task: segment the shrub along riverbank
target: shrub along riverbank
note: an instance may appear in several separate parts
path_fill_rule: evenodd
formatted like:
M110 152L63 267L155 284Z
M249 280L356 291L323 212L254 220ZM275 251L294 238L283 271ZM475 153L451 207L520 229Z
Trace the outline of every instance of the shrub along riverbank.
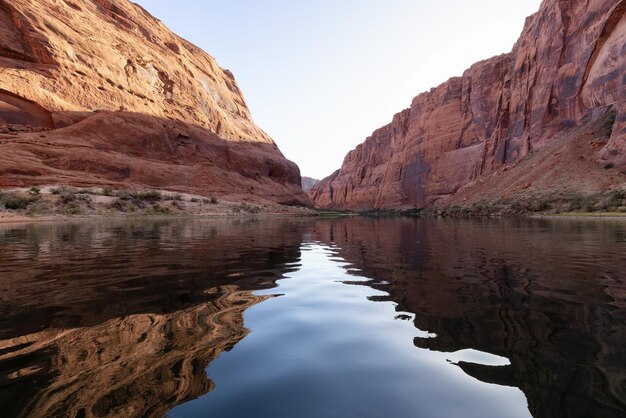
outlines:
M626 190L617 189L592 195L576 195L553 197L549 196L532 198L525 200L505 200L494 202L480 202L463 205L443 205L426 208L381 209L356 212L362 216L384 217L400 216L421 217L451 217L462 218L530 216L536 215L551 216L597 216L626 217Z
M0 213L5 219L17 216L35 217L84 216L155 216L172 215L223 216L249 216L259 214L279 214L312 215L317 214L313 209L251 202L235 202L223 200L213 196L200 196L182 193L145 189L83 188L48 186L46 187L33 187L29 189L17 189L0 191Z

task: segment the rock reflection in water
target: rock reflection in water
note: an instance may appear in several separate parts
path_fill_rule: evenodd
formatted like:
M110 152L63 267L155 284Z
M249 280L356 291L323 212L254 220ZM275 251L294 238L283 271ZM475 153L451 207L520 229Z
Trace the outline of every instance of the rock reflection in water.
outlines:
M161 417L173 409L205 416L209 406L227 412L241 404L253 411L279 400L294 402L290 413L315 400L306 410L309 416L319 416L330 410L346 412L375 399L380 410L412 417L417 406L427 416L453 417L444 399L471 406L475 395L483 396L467 415L478 416L491 407L509 409L508 400L521 401L509 407L518 416L528 416L522 394L482 383L521 388L535 417L623 417L626 413L626 224L617 222L499 220L455 221L350 218L334 220L197 221L193 220L94 222L59 225L0 226L0 411L3 417ZM460 388L451 396L436 397L453 387ZM344 285L354 275L354 284L375 289ZM428 402L411 402L429 393Z
M4 227L0 232L0 291L2 307L0 326L0 411L7 417L92 416L159 417L176 405L210 391L213 385L204 372L208 363L247 335L242 312L268 296L254 296L250 290L275 287L275 281L297 268L302 225L297 222L264 223L169 221L152 223L45 225L22 227Z
M465 362L457 363L466 373L484 382L519 387L525 392L533 417L626 417L626 225L618 222L550 221L436 221L347 219L333 222L318 222L315 227L316 237L326 243L336 245L339 256L350 263L349 271L373 280L367 285L389 293L388 299L398 303L398 311L414 313L416 328L436 334L436 338L415 338L416 347L451 353L461 350L472 349L508 358L511 364L507 366L488 366Z

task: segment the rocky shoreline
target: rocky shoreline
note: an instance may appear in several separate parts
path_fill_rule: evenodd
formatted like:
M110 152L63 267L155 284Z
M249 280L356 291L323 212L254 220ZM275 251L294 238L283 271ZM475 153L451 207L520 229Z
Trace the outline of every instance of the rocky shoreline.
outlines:
M46 186L0 191L0 223L16 223L62 221L84 219L125 217L129 218L144 217L254 217L283 216L314 216L331 217L354 216L377 217L464 218L505 217L566 218L626 218L626 190L613 190L592 195L548 196L525 199L513 199L494 202L476 202L458 205L437 206L428 208L407 207L388 209L376 209L356 211L330 211L317 208L279 205L271 202L264 203L219 199L213 196L204 196L168 191L148 189L78 188L66 186Z
M38 187L34 186L30 188L19 188L0 191L0 223L30 222L37 221L60 221L79 218L114 217L171 216L225 217L232 216L240 217L253 216L313 216L318 213L312 208L282 205L271 202L260 203L256 202L226 200L212 196L205 196L151 189L80 188L65 186L48 186Z

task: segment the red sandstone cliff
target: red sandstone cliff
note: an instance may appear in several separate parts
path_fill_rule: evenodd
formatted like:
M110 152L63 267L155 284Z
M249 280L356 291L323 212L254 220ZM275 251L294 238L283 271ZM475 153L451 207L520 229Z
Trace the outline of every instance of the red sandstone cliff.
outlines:
M320 182L321 181L313 178L303 176L302 179L302 187L304 191L308 193L312 188Z
M231 73L220 68L212 57L175 34L139 6L125 0L0 0L0 186L24 186L57 182L84 185L127 185L165 188L202 194L234 195L289 204L308 204L308 199L301 189L299 167L285 159L273 141L253 123L242 95Z
M596 160L594 177L600 177L605 167L615 166L618 172L626 167L626 0L544 0L538 13L528 18L520 38L511 52L473 65L464 74L416 97L410 108L398 113L390 124L374 132L372 136L347 155L341 168L314 188L309 195L317 206L355 209L412 206L422 207L453 200L455 193L464 187L470 197L473 183L490 177L493 188L498 188L498 173L510 169L530 153L539 152L554 139L571 129L583 126L601 117L614 121L608 135L598 134L597 141L591 141L581 157ZM577 188L576 184L562 175L564 187ZM565 165L576 166L577 161L561 161ZM600 190L607 185L600 182L594 186ZM624 175L615 174L625 183Z

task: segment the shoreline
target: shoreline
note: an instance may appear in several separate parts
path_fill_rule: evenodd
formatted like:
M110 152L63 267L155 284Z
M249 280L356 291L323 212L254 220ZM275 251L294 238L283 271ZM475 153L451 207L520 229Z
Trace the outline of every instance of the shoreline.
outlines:
M275 218L308 218L319 217L320 215L316 213L303 213L295 211L294 212L274 213L273 212L249 214L232 214L218 213L196 214L186 214L182 213L174 214L102 214L80 215L62 216L64 215L52 216L31 216L9 213L4 213L0 212L0 225L28 224L35 223L54 223L58 222L63 223L76 221L109 220L142 220L165 219L204 219L208 220L219 219L252 219Z
M63 222L94 219L206 218L241 218L294 216L299 217L318 216L320 212L310 207L290 206L269 201L250 201L246 199L239 199L235 196L221 198L162 190L148 189L77 188L68 186L48 186L0 190L0 224Z
M265 200L252 201L244 196L226 196L219 198L212 196L204 196L164 190L128 188L123 189L103 188L81 188L48 185L37 187L0 190L0 224L14 224L79 221L84 220L177 218L194 219L237 219L295 217L339 218L343 217L406 218L439 218L462 219L498 218L557 219L609 219L626 220L626 190L614 190L586 198L552 201L538 200L519 202L478 203L462 206L450 206L423 208L403 207L392 209L376 209L353 211L295 206L289 206Z
M106 214L70 215L30 216L8 212L0 212L0 226L8 225L51 223L59 222L64 223L77 221L128 220L180 219L195 219L206 220L229 219L256 219L279 218L315 218L328 219L348 217L372 217L371 215L355 213L329 214L311 209L305 208L297 208L292 212L263 212L251 214L209 213L202 214L198 213L188 214L184 213L168 214L139 214L135 213L127 214L122 213ZM520 217L528 219L596 220L613 220L626 221L626 213L606 213L581 212L577 213L549 214L531 214ZM394 216L382 216L382 218L424 218L436 219L440 218L467 219L479 219L484 217L432 216L424 216L396 215ZM496 219L519 218L520 216L490 216L486 218ZM304 209L308 212L300 211Z
M61 217L47 216L43 217L18 215L10 216L15 214L7 213L0 213L0 225L14 224L33 223L41 223L62 221L66 221L68 219L65 217Z
M533 214L529 217L533 219L582 219L603 220L607 219L614 220L626 220L626 213L618 212L614 213L610 212L571 212L573 213L550 214Z

